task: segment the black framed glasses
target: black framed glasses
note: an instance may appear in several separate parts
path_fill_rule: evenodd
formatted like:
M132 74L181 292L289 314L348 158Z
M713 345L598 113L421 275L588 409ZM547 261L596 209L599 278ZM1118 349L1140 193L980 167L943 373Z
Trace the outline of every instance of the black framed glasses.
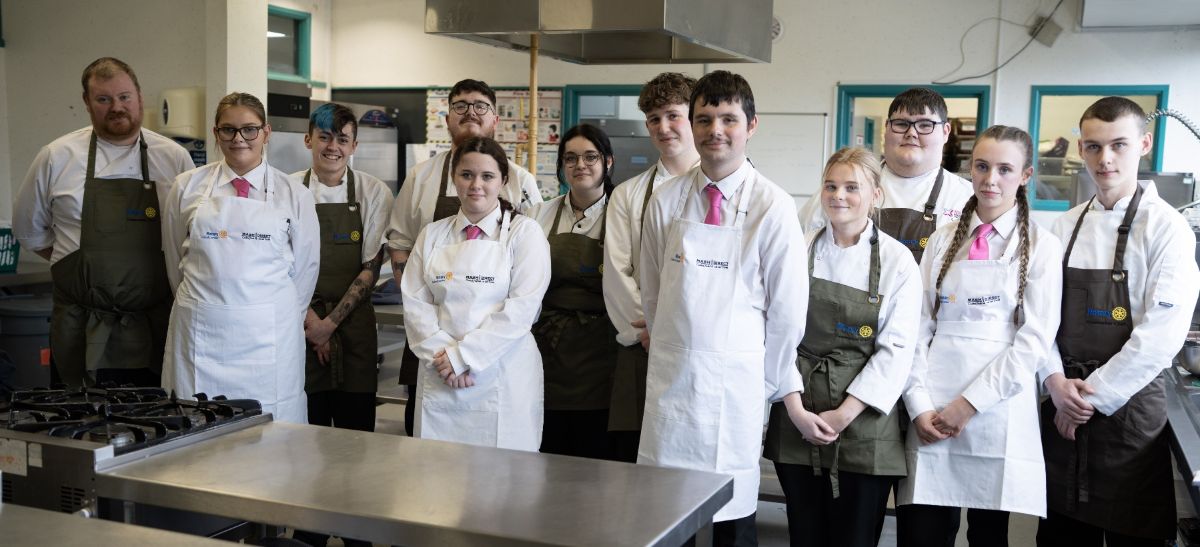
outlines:
M931 120L920 120L912 121L901 119L889 119L886 123L892 132L899 134L906 134L910 128L915 128L917 133L921 135L926 135L931 134L938 125L947 123L947 122Z
M586 166L593 166L597 164L603 156L598 153L586 153L582 156L574 154L565 154L563 158L564 165L568 167L573 167L577 165L581 159Z
M493 106L488 102L482 101L470 103L463 101L458 101L450 105L450 109L457 115L465 115L469 109L472 109L477 115L482 116L487 114L493 110Z
M239 132L245 141L254 141L259 135L264 126L246 126L239 128L226 126L217 128L217 133L221 140L226 142L233 141Z

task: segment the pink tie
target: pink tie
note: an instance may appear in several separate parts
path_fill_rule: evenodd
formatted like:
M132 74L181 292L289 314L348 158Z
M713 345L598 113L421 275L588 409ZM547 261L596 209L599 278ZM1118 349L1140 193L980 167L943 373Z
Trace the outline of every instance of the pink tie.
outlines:
M478 226L474 225L470 225L465 228L466 234L468 240L474 240L479 238L482 232L482 231Z
M719 188L713 184L709 184L704 189L709 201L709 208L705 218L705 224L712 225L721 225L721 214L720 205L721 207L722 194Z
M250 187L250 183L244 178L238 177L233 180L232 183L237 191L237 197L242 198L247 198Z
M976 235L969 252L969 260L986 260L990 258L989 247L986 236L993 231L993 225L989 223L985 223L978 226Z

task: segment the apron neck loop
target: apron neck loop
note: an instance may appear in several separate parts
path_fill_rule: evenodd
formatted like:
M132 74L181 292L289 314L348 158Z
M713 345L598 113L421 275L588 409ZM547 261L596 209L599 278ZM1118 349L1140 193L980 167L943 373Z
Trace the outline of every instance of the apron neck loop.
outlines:
M1144 187L1138 184L1124 215L1123 219L1117 230L1118 234L1112 269L1112 278L1114 282L1123 282L1126 277L1124 269L1124 256L1129 235L1144 192ZM1095 194L1081 213L1073 229L1071 237L1063 257L1063 269L1068 268L1069 259L1086 215L1091 210L1096 198Z
M562 213L566 208L570 200L569 192L563 196L562 201L557 209L548 235L557 235L559 232L559 227ZM601 213L602 218L596 220L601 223L601 232L599 236L599 241L603 243L606 232L606 220L605 218L607 210L608 204L606 201ZM602 199L607 199L607 196L602 196Z
M875 305L880 302L879 285L881 273L881 261L880 256L878 227L872 224L872 232L870 238L871 254L868 287L868 303ZM814 238L808 249L808 273L811 280L814 273L815 265L814 260L816 244L828 229L828 226L823 226Z
M143 183L143 189L148 189L152 184L149 174L148 161L148 145L144 136L144 132L140 132L138 142L139 148L141 175L141 179ZM98 141L97 134L94 129L91 135L89 145L86 174L85 175L86 179L90 179L95 177L95 160Z
M935 221L935 216L933 213L942 187L945 170L939 166L937 175L935 179L934 185L930 193L924 206L924 213L923 217L925 221Z

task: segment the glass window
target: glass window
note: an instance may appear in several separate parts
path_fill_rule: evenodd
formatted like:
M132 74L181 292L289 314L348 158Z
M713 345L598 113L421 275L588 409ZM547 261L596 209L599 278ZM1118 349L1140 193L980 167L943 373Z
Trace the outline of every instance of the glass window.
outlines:
M268 71L277 73L301 76L299 68L299 57L298 38L300 26L300 22L295 19L280 15L270 14L268 18Z

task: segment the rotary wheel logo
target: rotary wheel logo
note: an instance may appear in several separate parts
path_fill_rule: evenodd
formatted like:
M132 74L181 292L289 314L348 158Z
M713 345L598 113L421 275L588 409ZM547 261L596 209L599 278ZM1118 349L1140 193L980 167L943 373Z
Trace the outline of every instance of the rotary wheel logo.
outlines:
M218 237L221 239L227 239L228 237L228 231L223 229L218 231Z
M873 333L873 329L869 326L865 325L859 328L859 333L860 337L865 338L869 338Z
M928 240L927 236L926 238L921 238L919 241L919 246L923 249L927 246Z
M448 282L449 281L453 279L453 272L449 271L448 270L445 274L445 278Z
M146 217L149 218L154 218L157 216L157 212L155 208L153 207L147 207L144 212Z
M1111 314L1112 318L1117 321L1121 321L1126 319L1128 315L1127 310L1124 308L1119 306L1112 309Z
M351 232L350 237L352 241L356 242L360 241L361 237L361 235L359 231L356 230Z

